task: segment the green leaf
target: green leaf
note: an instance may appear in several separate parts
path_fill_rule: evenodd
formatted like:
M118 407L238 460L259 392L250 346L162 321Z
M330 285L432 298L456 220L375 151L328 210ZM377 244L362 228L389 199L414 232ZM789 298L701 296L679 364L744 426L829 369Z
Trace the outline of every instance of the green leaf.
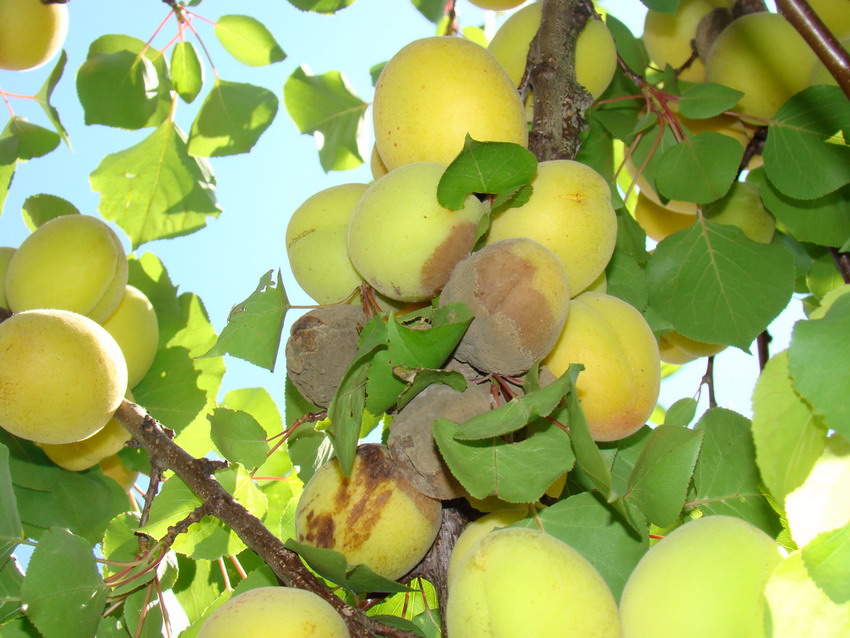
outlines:
M850 605L835 605L811 578L804 563L802 553L798 551L788 556L773 571L767 583L765 591L772 627L771 638L808 638L837 637L850 635Z
M278 434L283 431L283 422L277 406L274 400L264 387L238 389L227 392L222 401L222 405L232 410L240 410L253 416L265 432L268 437Z
M744 350L785 307L791 297L795 279L794 261L790 252L780 243L766 245L749 240L738 228L700 220L693 225L668 237L658 244L646 270L650 289L650 306L679 331L690 338L711 343L734 345Z
M760 487L761 480L756 463L754 446L749 421L744 417L727 409L715 408L707 411L694 428L704 432L702 448L694 473L694 491L685 507L698 507L705 515L720 514L736 516L748 521L775 538L781 528L777 515L764 496Z
M64 636L68 638L91 638L95 633L106 599L107 591L99 575L91 543L67 530L53 527L43 534L30 560L21 591L28 617L44 636Z
M682 116L691 119L703 119L713 117L731 109L738 104L743 93L720 84L708 82L692 86L682 94L679 104L679 109Z
M843 604L850 602L850 522L840 528L820 534L802 549L802 553L805 564L810 575L815 582L829 597L834 603Z
M0 561L7 561L6 556L17 546L16 542L7 539L23 538L21 521L18 512L15 494L13 488L13 481L9 463L9 449L4 445L0 443Z
M400 410L405 406L420 392L430 385L435 384L441 384L446 385L460 392L466 389L467 385L466 379L461 373L442 369L414 368L399 366L393 366L393 374L405 382L406 388L399 394L395 409Z
M187 103L193 102L202 88L204 81L204 69L194 45L190 42L182 41L174 45L171 60L171 71L174 88L182 100Z
M17 159L27 160L44 156L57 148L60 142L60 136L55 132L29 122L24 118L15 116L10 119L4 132L18 139L17 154Z
M274 119L278 109L278 99L270 90L255 85L217 80L214 86L207 96L192 126L189 138L188 151L190 155L206 157L225 156L249 152Z
M397 403L398 396L406 390L406 384L392 373L395 368L401 366L406 367L431 369L440 367L448 360L472 320L472 316L467 307L460 304L451 304L436 312L430 324L421 322L409 326L402 323L393 315L389 316L386 323L386 348L376 353L369 371L366 408L373 414L381 414Z
M279 271L276 283L273 278L273 270L262 276L255 291L247 299L233 307L228 317L228 322L214 346L202 356L206 357L223 355L227 353L269 370L274 371L285 316L290 306Z
M0 429L0 442L8 447L10 453L9 464L19 515L27 538L39 539L46 530L53 526L62 526L93 543L99 542L110 520L127 508L127 496L115 482L102 476L98 471L73 472L65 470L53 464L38 447L28 441L14 437Z
M662 425L655 429L643 449L630 476L627 497L631 499L647 517L649 521L660 527L667 527L675 523L680 514L686 499L688 489L703 439L703 432L676 426Z
M552 482L572 467L574 460L568 434L557 425L548 421L541 420L529 425L525 439L517 442L510 442L501 437L475 440L457 440L460 426L445 419L437 419L433 424L433 433L441 454L452 473L473 497L481 499L494 495L502 500L513 503L535 503L545 492Z
M788 352L784 351L777 354L768 361L757 382L753 395L753 412L752 429L756 450L756 458L762 478L773 496L778 502L783 503L786 495L801 485L822 453L826 442L827 431L822 422L794 389L789 369Z
M150 60L129 50L124 50L111 53L91 53L77 72L77 92L85 113L86 125L99 124L113 127L133 130L145 127L156 110L158 97L158 79L156 70Z
M67 53L63 49L59 55L57 62L43 85L39 91L34 97L43 110L66 145L70 148L70 139L66 129L61 122L58 111L50 102L53 92L62 76L67 62Z
M358 146L358 140L365 116L367 104L354 93L344 76L339 71L332 71L318 76L310 75L303 65L293 72L284 84L284 100L286 108L302 134L322 134L319 151L320 163L326 172L333 170L345 170L359 166L364 161Z
M738 141L726 135L710 131L704 131L695 136L686 133L685 139L664 151L657 165L656 183L661 195L670 199L705 204L721 198L727 193L737 175L744 149Z
M827 246L840 247L850 236L850 186L846 186L826 195L813 199L795 199L780 192L764 174L764 170L761 168L750 172L747 179L760 185L760 194L765 207L771 212L784 227L786 231L802 242L809 242Z
M396 593L413 591L408 587L388 579L375 573L365 565L348 566L342 553L330 549L314 547L306 544L300 543L293 539L288 539L285 543L286 547L300 555L322 577L340 585L353 592L377 592Z
M199 559L214 560L224 556L234 555L246 549L246 545L231 528L212 516L205 516L201 520L190 525L187 532L179 535L172 547L174 551ZM180 478L175 476L166 481L153 503L148 524L139 529L157 539L164 537L169 527L182 521L203 503ZM267 512L267 500L243 467L236 466L215 473L216 479L230 494L252 514L262 520Z
M20 143L17 137L11 136L0 137L0 215L2 215L2 211L16 168Z
M474 417L459 426L453 435L456 440L465 441L495 437L513 432L538 419L549 416L573 388L571 375L565 373L553 383L530 393L516 397L499 407Z
M631 255L622 250L616 249L606 268L605 272L607 283L607 294L620 298L642 312L647 308L649 293L645 269L641 267L638 261Z
M239 463L249 468L258 467L264 463L269 450L265 431L249 413L225 408L216 408L213 413L207 417L210 422L212 439L218 449L227 460L233 463Z
M765 171L768 178L779 191L790 197L798 199L814 199L832 192L850 182L850 150L846 141L833 137L841 131L850 130L850 102L838 86L816 85L801 91L782 106L769 125L767 138L763 154Z
M605 17L605 23L614 39L617 51L624 61L630 68L639 73L649 64L649 58L644 44L640 38L636 38L625 24L609 13ZM676 2L679 0L664 0L670 2Z
M141 589L128 596L124 602L123 614L128 632L135 638L160 638L163 634L163 612L161 608L159 598L152 592L145 589Z
M534 155L525 148L517 144L502 142L480 142L473 139L467 133L463 149L446 169L438 184L437 195L440 205L451 210L457 210L463 207L468 196L473 193L497 195L514 192L521 187L531 183L536 173L537 161Z
M178 554L177 556L179 571L178 578L172 590L181 607L185 613L189 622L194 623L204 616L205 612L213 606L217 598L224 590L224 585L218 564L211 561L190 559Z
M88 52L88 57L103 55L124 54L128 51L137 57L146 59L144 66L149 69L147 62L151 63L156 74L156 89L157 97L155 107L149 118L142 126L147 127L155 127L162 123L166 118L170 118L173 100L170 76L167 60L162 52L153 48L146 42L127 35L104 35L92 42Z
M9 621L24 614L19 604L21 586L23 581L24 575L15 557L7 554L0 557L0 599L12 599L5 602L0 602L0 626L4 632L7 630Z
M811 406L813 413L823 417L825 426L850 438L850 405L847 400L850 395L850 378L847 374L847 363L850 358L850 295L844 295L836 299L831 308L822 319L798 322L794 327L788 356L790 371L794 387Z
M619 599L628 578L641 558L649 548L649 538L646 528L640 536L624 522L617 513L596 494L585 492L558 502L543 510L533 519L525 519L514 526L536 528L540 524L543 530L577 550L599 571L611 590L615 600Z
M441 0L411 0L411 2L422 15L435 24L439 22L443 16L445 11L445 3Z
M261 22L254 18L246 15L224 15L219 18L215 25L214 31L216 36L227 51L238 61L249 66L264 66L285 60L286 55L276 41L273 35Z
M98 209L105 219L114 221L129 235L134 249L146 242L189 234L204 227L208 217L217 217L221 211L214 197L215 180L210 167L204 160L190 157L184 135L172 121L166 121L149 136L130 148L106 156L90 177L92 189L102 195Z
M30 196L25 200L22 209L22 214L26 225L32 231L50 220L63 215L74 214L79 214L80 212L72 203L60 197L48 194L40 194Z
M680 2L680 0L640 0L648 9L662 13L674 14L677 10Z
M698 404L696 399L688 397L677 401L667 409L664 421L664 425L669 426L687 426L694 418Z
M355 0L287 0L295 7L304 11L309 11L326 14L332 14L353 4Z

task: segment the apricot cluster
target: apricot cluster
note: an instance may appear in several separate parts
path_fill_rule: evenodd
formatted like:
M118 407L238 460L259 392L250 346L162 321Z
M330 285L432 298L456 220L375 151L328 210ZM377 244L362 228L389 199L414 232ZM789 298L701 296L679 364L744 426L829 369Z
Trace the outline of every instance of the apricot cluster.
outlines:
M17 436L37 442L52 461L69 470L84 470L117 453L131 436L112 416L126 395L145 377L152 365L159 345L159 328L155 309L144 294L128 283L128 261L119 238L107 224L95 217L75 214L56 217L40 226L16 248L0 247L0 305L12 315L0 324L0 427Z
M480 508L489 506L472 498L448 469L433 438L432 425L440 417L459 423L495 408L504 397L523 395L522 378L540 362L539 383L551 383L573 363L584 364L577 391L593 436L602 441L625 437L642 427L656 404L661 367L657 341L639 311L605 292L605 271L615 248L617 224L608 182L590 166L569 159L540 162L531 181L531 196L519 206L491 211L491 198L470 194L456 210L441 205L437 190L449 164L463 151L467 136L482 142L505 142L527 147L527 114L509 67L525 56L540 19L539 3L517 13L488 49L458 37L423 38L404 47L387 63L377 81L373 106L375 144L372 155L373 183L336 186L311 196L293 214L286 231L286 246L292 272L304 291L322 305L294 322L286 347L288 378L301 394L319 407L331 407L355 356L363 356L364 332L372 315L404 323L411 304L446 312L462 303L473 317L451 356L435 367L462 375L467 383L464 391L434 383L410 400L385 408L392 417L386 445L361 445L347 477L337 459L325 463L307 483L295 514L298 541L340 551L350 564L364 564L388 578L399 579L424 557L440 527L441 502L464 496ZM603 22L589 22L586 37L604 42L608 57L579 51L579 79L594 96L604 91L614 72L613 42ZM549 538L529 542L548 551ZM496 385L504 383L505 393L497 398Z

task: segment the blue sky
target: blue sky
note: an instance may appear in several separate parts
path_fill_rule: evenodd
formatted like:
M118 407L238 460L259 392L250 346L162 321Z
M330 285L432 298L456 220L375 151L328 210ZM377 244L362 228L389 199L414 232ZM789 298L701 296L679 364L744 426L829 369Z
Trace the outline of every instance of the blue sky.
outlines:
M211 160L218 180L217 198L224 212L204 229L190 236L143 245L139 252L156 252L181 290L195 292L204 300L213 325L221 331L230 308L251 293L266 270L281 268L292 303L311 304L291 277L286 260L284 236L288 216L303 200L322 189L342 183L371 181L368 165L346 172L324 174L319 164L314 139L299 133L282 105L282 85L295 68L304 63L317 75L335 69L343 72L360 98L371 101L372 89L368 68L387 59L410 40L434 34L434 27L405 0L359 0L332 18L300 12L283 0L246 3L244 10L267 24L289 58L266 68L248 68L232 60L217 43L210 26L198 20L194 21L222 79L260 84L277 93L282 106L274 123L250 154ZM167 14L167 7L158 0L70 1L71 26L66 46L69 62L53 99L71 136L73 152L63 146L46 157L20 164L0 220L0 245L18 245L28 233L19 212L23 201L32 194L47 193L67 198L84 213L97 214L98 196L90 190L88 178L104 155L127 148L149 134L149 130L134 132L85 125L73 80L91 41L105 33L121 33L147 40ZM758 371L756 362L744 353L730 351L717 358L718 396L724 405L748 414L751 389ZM264 385L282 407L284 363L280 360L274 374L229 357L223 390ZM25 73L0 72L0 87L10 93L31 94L39 90L53 64ZM662 404L694 393L704 370L702 362L684 368L664 390ZM644 9L638 0L611 0L605 4L637 34L641 33ZM206 0L194 11L213 20L226 13L238 12L233 1ZM463 26L485 24L485 13L465 0L458 0L459 19ZM50 126L37 106L25 100L11 101L16 113L44 126ZM176 120L187 131L200 99L193 105L179 104ZM177 31L173 20L152 44L162 48ZM773 350L781 350L787 323L777 330ZM289 313L285 334L298 312ZM207 67L206 87L210 85L212 75Z

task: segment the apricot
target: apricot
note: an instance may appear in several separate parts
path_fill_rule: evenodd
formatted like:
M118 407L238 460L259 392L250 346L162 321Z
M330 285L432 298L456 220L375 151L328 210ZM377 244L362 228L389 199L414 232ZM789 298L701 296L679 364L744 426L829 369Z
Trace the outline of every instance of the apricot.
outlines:
M579 374L577 383L578 397L593 438L598 441L610 441L624 438L641 428L655 409L660 389L660 354L655 336L641 313L625 301L603 293L585 292L572 300L569 315L563 330L550 354L544 359L544 363L556 377L562 376L572 362L583 364L585 369Z
M303 315L293 323L285 348L287 374L290 381L302 395L314 404L321 407L328 407L357 350L359 335L367 320L361 305L332 305L315 309Z
M716 223L735 226L741 229L746 236L753 241L766 244L771 242L775 232L776 222L773 216L765 209L760 196L760 189L757 184L750 182L735 182L724 197L703 207L703 211L706 219Z
M514 84L501 66L487 50L468 40L451 36L438 36L416 40L403 47L387 62L378 79L373 100L373 125L377 149L389 172L407 163L426 161L448 165L462 149L467 134L476 140L509 142L526 146L528 138L527 127L523 106Z
M235 596L216 609L206 620L197 634L198 638L233 638L237 636L249 636L258 638L350 638L350 634L344 621L332 605L313 592L301 589L280 586L253 588Z
M5 282L6 272L10 261L15 252L15 248L11 247L0 247L0 308L8 309L8 305L5 293Z
M64 444L45 444L41 446L43 451L56 465L71 471L80 471L93 467L108 457L117 454L133 436L113 417L101 430L83 440ZM130 401L135 400L129 390L126 396Z
M492 531L506 527L526 517L529 513L526 507L505 507L491 512L467 524L456 541L449 559L447 577L449 584L456 574L459 566L466 554L479 540Z
M18 313L0 324L0 426L13 435L40 443L57 444L79 441L92 435L107 424L120 404L127 389L127 367L119 346L107 331L87 317L64 310L31 310Z
M502 11L514 8L518 6L524 2L524 0L470 0L470 3L486 10Z
M696 216L692 214L679 213L654 201L641 190L638 194L634 209L634 217L638 223L649 237L659 242L674 233L688 227L696 221Z
M676 331L663 334L659 339L659 351L661 360L667 363L680 365L703 357L716 355L728 346L718 344L712 344L691 339Z
M121 349L128 367L128 387L132 388L143 380L153 363L159 346L159 332L158 319L154 308L147 296L135 287L127 285L123 296L117 308L102 324L118 343Z
M348 255L347 242L348 224L355 206L367 188L366 184L351 183L327 188L311 196L296 209L288 223L286 233L286 248L293 275L301 288L319 304L329 304L344 301L362 282Z
M701 0L682 0L673 14L650 10L646 13L642 38L650 58L655 65L662 70L669 64L672 68L677 69L686 63L693 53L692 41L696 38L698 25L705 16L717 7L731 7L732 2ZM691 82L703 82L707 79L704 61L697 57L688 68L680 73L679 78Z
M496 372L510 376L521 375L550 352L562 330L569 311L570 285L564 265L554 253L541 243L527 238L514 238L490 243L458 264L448 281L440 297L440 304L465 303L473 313L474 318L453 355L483 372Z
M596 99L602 94L611 82L617 67L617 54L613 37L603 21L589 18L576 41L575 63L576 80ZM510 16L496 32L488 46L488 50L506 70L515 86L519 85L524 74L530 45L540 25L542 10L542 2L535 2L522 8ZM529 97L527 103L533 103L533 98Z
M393 580L398 579L420 562L435 539L441 522L441 506L439 501L430 498L417 491L400 474L385 446L376 444L363 444L358 447L351 475L345 477L336 458L323 465L305 485L295 512L295 528L298 541L318 547L332 549L342 553L350 565L364 564L380 575Z
M674 530L650 548L637 565L628 580L621 596L620 609L623 638L665 638L682 636L684 627L690 638L703 638L723 636L765 637L765 587L773 569L780 563L782 556L778 544L762 531L743 519L722 515L711 515L688 522Z
M509 238L524 237L538 241L555 253L565 266L571 293L574 297L592 284L604 271L613 253L617 231L616 215L611 204L609 185L605 179L591 167L572 160L553 160L539 163L537 175L533 181L533 194L523 206L506 210L494 216L486 242L490 244Z
M745 93L734 110L760 118L759 122L773 117L782 105L795 94L808 86L810 73L815 60L815 54L793 26L780 14L764 12L745 15L735 20L721 32L711 47L706 63L708 80L728 86Z
M45 4L38 0L0 0L0 69L17 71L37 68L51 60L63 45L68 32L69 14L66 4Z
M606 582L595 568L576 550L545 532L526 528L507 528L491 531L464 552L450 582L446 611L447 635L466 638L495 638L499 636L533 636L537 638L620 638L620 626L616 602Z
M430 299L442 289L455 265L469 254L475 241L477 224L484 212L483 204L473 195L468 196L462 209L454 211L442 207L437 200L437 186L445 169L444 165L432 162L415 162L394 170L372 184L360 198L351 216L348 231L348 251L355 268L366 281L381 293L392 299L403 301L418 301Z
M9 263L6 278L6 296L12 312L43 308L51 308L67 310L88 316L98 322L104 321L117 307L124 293L128 277L128 266L125 252L117 235L106 223L92 216L74 214L57 217L39 227L23 241Z
M125 491L129 491L133 487L140 472L131 469L123 462L118 454L113 454L101 460L98 464L103 474L118 483Z

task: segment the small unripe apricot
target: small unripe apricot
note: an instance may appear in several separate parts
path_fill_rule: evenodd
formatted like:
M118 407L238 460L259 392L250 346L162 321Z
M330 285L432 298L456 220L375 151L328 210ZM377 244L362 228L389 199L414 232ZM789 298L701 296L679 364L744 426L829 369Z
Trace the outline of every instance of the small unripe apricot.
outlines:
M496 372L510 376L522 374L549 353L561 332L569 310L570 288L566 270L556 255L542 244L531 239L515 238L495 242L472 254L455 268L440 297L441 304L463 302L471 309L474 318L455 352L455 357L484 372Z
M127 285L123 296L117 308L102 324L118 343L126 360L128 369L128 387L132 388L142 381L153 364L159 345L159 332L158 319L154 308L147 296L135 287Z
M437 536L441 519L441 506L439 501L429 498L416 490L402 477L384 445L364 444L359 446L350 476L344 476L338 460L334 458L319 469L305 486L296 508L295 525L298 541L322 548L329 548L342 553L350 565L365 564L378 574L392 580L398 579L420 562Z

